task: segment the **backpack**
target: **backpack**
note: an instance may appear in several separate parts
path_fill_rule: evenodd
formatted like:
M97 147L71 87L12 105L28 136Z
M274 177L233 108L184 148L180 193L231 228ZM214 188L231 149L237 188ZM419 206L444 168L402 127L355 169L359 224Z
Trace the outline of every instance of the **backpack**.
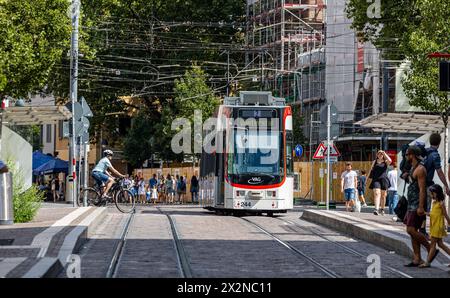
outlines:
M402 146L401 151L402 155L402 159L399 165L399 169L401 174L400 177L406 181L410 171L411 169L411 165L407 160L406 156L406 152L410 145L406 144ZM425 143L418 141L416 141L414 145L418 146L421 150L421 155L424 160L422 161L425 161L428 155L428 151L425 147ZM408 175L404 175L406 172Z

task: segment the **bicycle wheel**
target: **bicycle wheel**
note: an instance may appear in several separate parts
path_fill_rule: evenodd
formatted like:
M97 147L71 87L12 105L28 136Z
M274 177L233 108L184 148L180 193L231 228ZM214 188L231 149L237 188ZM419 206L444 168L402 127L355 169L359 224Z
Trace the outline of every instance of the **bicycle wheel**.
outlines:
M83 207L84 205L84 198L86 195L87 202L87 206L91 206L94 205L99 202L100 198L100 196L98 192L93 188L87 188L81 190L79 195L78 198L77 203L79 207Z
M116 192L114 199L115 204L119 211L123 212L124 213L130 213L134 210L135 206L135 198L133 194L130 190L126 189L121 189Z

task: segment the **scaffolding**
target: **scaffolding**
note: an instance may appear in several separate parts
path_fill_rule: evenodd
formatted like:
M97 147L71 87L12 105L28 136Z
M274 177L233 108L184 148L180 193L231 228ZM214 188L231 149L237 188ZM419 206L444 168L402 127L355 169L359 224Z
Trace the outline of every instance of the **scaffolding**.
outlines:
M254 50L247 54L247 61L255 61L252 69L261 71L262 84L265 89L271 90L275 94L286 98L288 102L295 102L321 92L312 90L324 85L323 75L318 73L320 67L324 67L324 54L317 64L316 58L324 52L319 50L324 46L324 5L322 0L247 0L247 46ZM322 79L323 84L319 84Z

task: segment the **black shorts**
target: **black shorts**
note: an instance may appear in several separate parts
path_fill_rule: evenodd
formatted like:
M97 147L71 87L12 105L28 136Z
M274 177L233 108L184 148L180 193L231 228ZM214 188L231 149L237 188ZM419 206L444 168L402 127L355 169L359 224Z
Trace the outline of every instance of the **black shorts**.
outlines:
M408 227L413 227L417 230L421 228L423 223L426 219L426 216L424 215L421 216L417 214L417 210L413 211L409 211L407 212L404 220L404 224Z
M376 189L387 190L390 186L389 180L381 178L383 179L381 179L373 180L370 185L369 188L372 189Z

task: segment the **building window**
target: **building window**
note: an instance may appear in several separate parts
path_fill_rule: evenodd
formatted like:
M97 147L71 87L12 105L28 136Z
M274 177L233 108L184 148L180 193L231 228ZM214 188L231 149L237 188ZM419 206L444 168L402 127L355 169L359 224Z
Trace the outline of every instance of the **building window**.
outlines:
M61 119L58 123L58 136L60 140L63 138L63 122Z
M47 143L51 143L52 139L52 126L51 124L47 124L46 127L46 141Z

